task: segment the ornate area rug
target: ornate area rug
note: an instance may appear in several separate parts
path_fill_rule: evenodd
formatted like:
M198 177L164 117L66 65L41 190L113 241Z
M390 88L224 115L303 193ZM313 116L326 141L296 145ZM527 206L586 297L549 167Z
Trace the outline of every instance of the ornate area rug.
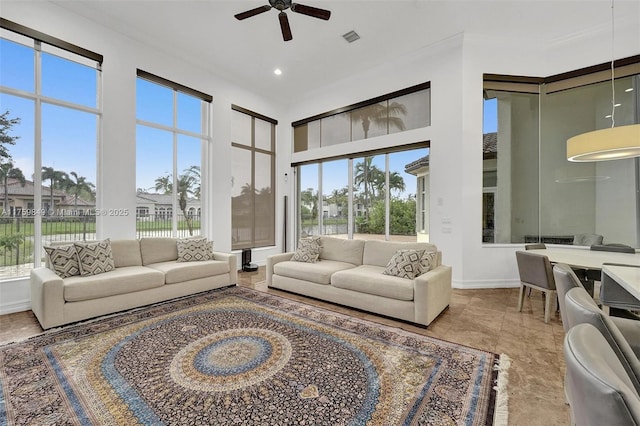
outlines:
M394 425L435 424L484 425L493 423L496 404L496 384L499 355L478 350L361 320L262 292L236 287L230 287L51 331L25 341L0 347L0 424L163 425Z

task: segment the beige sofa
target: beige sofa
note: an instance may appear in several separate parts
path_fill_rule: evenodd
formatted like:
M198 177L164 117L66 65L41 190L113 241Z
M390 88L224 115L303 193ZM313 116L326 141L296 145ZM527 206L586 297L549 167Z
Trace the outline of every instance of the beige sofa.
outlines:
M111 240L111 248L115 266L114 270L96 275L61 278L52 270L47 267L37 268L31 271L31 298L32 310L44 329L187 295L236 284L237 280L236 255L214 252L214 260L187 262L178 262L177 240L173 238L143 238L139 240Z
M406 243L371 240L349 240L323 236L320 243L322 247L319 260L315 263L308 263L291 261L294 252L272 255L266 259L267 286L339 304L422 325L427 326L449 305L451 297L451 267L441 264L441 254L433 244L425 243ZM412 280L386 275L382 273L395 252L400 249L423 249L437 253L435 267Z

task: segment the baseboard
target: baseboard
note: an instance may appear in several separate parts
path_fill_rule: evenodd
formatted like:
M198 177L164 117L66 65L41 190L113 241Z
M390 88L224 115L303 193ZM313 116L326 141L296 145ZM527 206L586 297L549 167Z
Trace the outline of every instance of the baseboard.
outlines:
M0 315L10 314L18 312L27 311L31 309L31 302L27 299L28 300L17 301L5 304L0 304Z
M487 289L510 288L519 288L520 284L520 281L511 279L509 280L499 280L491 279L489 280L466 280L462 281L456 280L452 280L452 287L458 289Z

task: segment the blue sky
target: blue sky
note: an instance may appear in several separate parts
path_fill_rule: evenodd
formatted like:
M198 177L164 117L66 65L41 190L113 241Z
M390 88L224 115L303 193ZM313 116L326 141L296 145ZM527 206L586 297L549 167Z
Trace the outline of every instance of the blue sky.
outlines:
M42 165L69 173L73 171L95 184L97 164L97 119L95 114L75 110L43 103L42 112ZM95 69L43 51L42 58L42 93L46 96L95 109L97 101L97 81ZM155 178L172 173L173 140L172 133L138 125L136 140L130 143L137 143L137 187L148 189L154 186ZM35 104L33 100L0 93L0 112L10 111L10 118L20 118L20 123L13 127L11 134L19 137L16 144L9 147L15 166L21 169L27 179L32 179L34 170L34 147L35 131L34 124ZM0 39L0 85L31 93L35 91L35 61L33 48L11 41ZM136 98L137 118L169 126L173 126L173 90L138 79ZM179 93L177 101L178 105L177 123L179 128L196 133L201 133L200 99ZM200 139L179 135L177 159L179 173L193 165L200 165Z

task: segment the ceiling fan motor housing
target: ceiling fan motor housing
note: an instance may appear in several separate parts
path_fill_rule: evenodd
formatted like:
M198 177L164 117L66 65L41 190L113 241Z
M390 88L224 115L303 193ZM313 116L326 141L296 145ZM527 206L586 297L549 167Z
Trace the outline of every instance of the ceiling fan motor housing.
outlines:
M275 8L280 11L282 11L290 8L292 4L292 0L269 0L269 2L273 8Z

